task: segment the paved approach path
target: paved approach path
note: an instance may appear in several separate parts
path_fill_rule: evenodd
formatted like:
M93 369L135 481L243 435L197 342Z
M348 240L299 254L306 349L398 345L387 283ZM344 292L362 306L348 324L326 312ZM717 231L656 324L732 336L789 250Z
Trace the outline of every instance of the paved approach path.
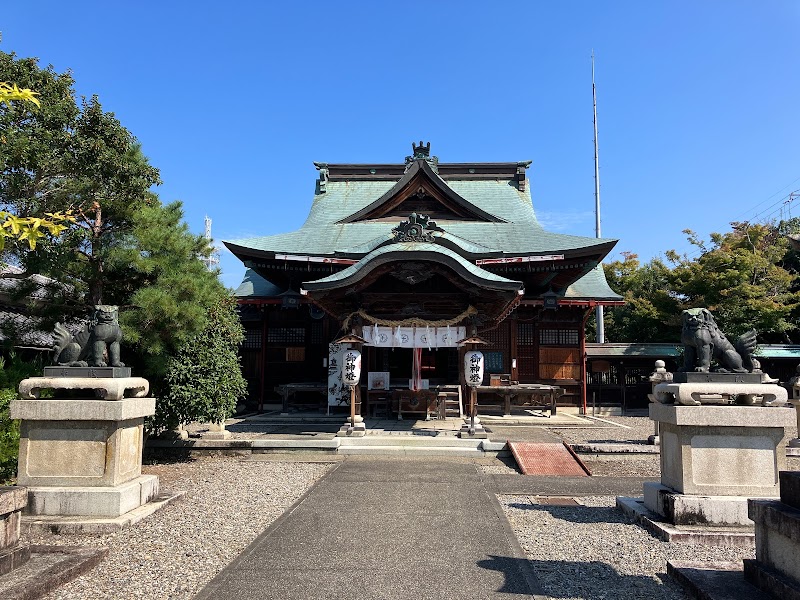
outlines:
M274 523L195 597L202 600L293 599L441 599L456 598L482 599L531 598L540 594L535 576L506 521L492 489L487 489L475 463L443 459L388 459L381 457L352 457L341 462L305 496Z

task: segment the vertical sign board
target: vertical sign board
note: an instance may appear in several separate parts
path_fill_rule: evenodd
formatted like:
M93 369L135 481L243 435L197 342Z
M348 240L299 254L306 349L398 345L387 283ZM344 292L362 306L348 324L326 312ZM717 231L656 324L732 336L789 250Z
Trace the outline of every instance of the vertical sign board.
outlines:
M464 358L464 374L467 385L471 387L476 387L482 384L484 373L484 356L480 351L470 350L465 353Z
M344 384L342 379L344 354L349 348L344 344L330 343L329 348L328 375L328 406L348 406L350 396L348 387Z

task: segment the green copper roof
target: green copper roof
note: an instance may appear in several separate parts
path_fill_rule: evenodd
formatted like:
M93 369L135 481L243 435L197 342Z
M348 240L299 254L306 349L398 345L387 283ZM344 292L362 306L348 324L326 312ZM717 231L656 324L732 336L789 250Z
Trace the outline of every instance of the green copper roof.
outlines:
M536 219L528 189L521 192L513 181L499 180L449 180L445 183L466 200L507 222L456 221L437 219L438 225L465 251L494 256L556 253L583 248L609 246L614 240L558 234L544 231ZM338 222L374 202L395 185L395 181L328 181L326 191L315 195L307 220L299 230L283 234L235 240L225 243L231 247L268 253L362 256L387 239L396 223L372 221L348 223Z
M266 298L278 296L284 291L259 275L251 269L247 269L242 281L238 287L234 292L234 296L238 298Z
M620 301L624 298L612 290L609 286L606 279L601 265L598 265L568 287L564 295L564 299L586 299Z
M759 345L753 353L756 356L766 358L783 358L796 360L800 360L800 345L770 344L763 345Z
M663 357L678 357L682 355L682 345L670 343L592 343L586 342L586 355L590 358L615 357L633 356L640 357L652 357L654 360Z
M303 288L313 290L334 288L359 280L377 266L396 260L422 259L440 262L460 271L465 278L482 287L492 289L522 289L522 283L487 271L468 261L452 250L436 244L424 242L406 242L386 245L374 250L357 263L327 277L303 283Z
M617 356L631 356L659 358L666 357L678 357L683 355L683 345L674 343L592 343L586 342L586 353L589 358L597 358ZM789 359L796 360L800 359L800 345L765 344L767 345L759 345L753 355L760 357L774 359Z

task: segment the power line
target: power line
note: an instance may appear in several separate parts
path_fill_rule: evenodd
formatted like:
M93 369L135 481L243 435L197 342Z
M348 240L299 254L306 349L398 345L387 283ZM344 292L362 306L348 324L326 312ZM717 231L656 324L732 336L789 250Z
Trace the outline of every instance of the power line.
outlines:
M797 189L784 196L760 212L756 213L750 218L744 221L746 223L760 222L765 223L770 221L777 217L781 220L786 220L787 217L791 219L791 210L793 202L800 196L800 189ZM693 258L703 253L702 248L697 248L691 252L683 253L688 258ZM799 178L794 181L800 180ZM785 186L784 189L789 186Z
M740 217L751 212L770 200L797 182L800 181L800 177L798 177L788 184L783 187L779 190L771 195L763 201L749 209L741 213L733 218L734 221Z

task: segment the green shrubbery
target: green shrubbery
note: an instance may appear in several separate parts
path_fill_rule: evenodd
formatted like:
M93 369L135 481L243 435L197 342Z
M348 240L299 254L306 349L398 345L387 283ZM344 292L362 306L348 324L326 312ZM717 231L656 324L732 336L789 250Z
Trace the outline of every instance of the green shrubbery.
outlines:
M9 411L10 402L16 398L19 384L23 379L41 374L42 364L40 360L25 362L13 353L8 360L0 356L0 485L16 475L20 433L18 421L10 420Z
M9 388L0 390L0 484L2 484L10 479L16 474L19 440L19 422L10 419L9 414L9 409L10 401L16 398L16 394L15 390Z
M168 361L164 395L157 401L156 414L151 423L152 430L157 433L194 421L219 423L233 414L238 399L245 395L247 388L246 382L242 375L237 350L244 337L243 328L237 316L235 298L227 297L221 299L207 311L205 328L187 343Z

